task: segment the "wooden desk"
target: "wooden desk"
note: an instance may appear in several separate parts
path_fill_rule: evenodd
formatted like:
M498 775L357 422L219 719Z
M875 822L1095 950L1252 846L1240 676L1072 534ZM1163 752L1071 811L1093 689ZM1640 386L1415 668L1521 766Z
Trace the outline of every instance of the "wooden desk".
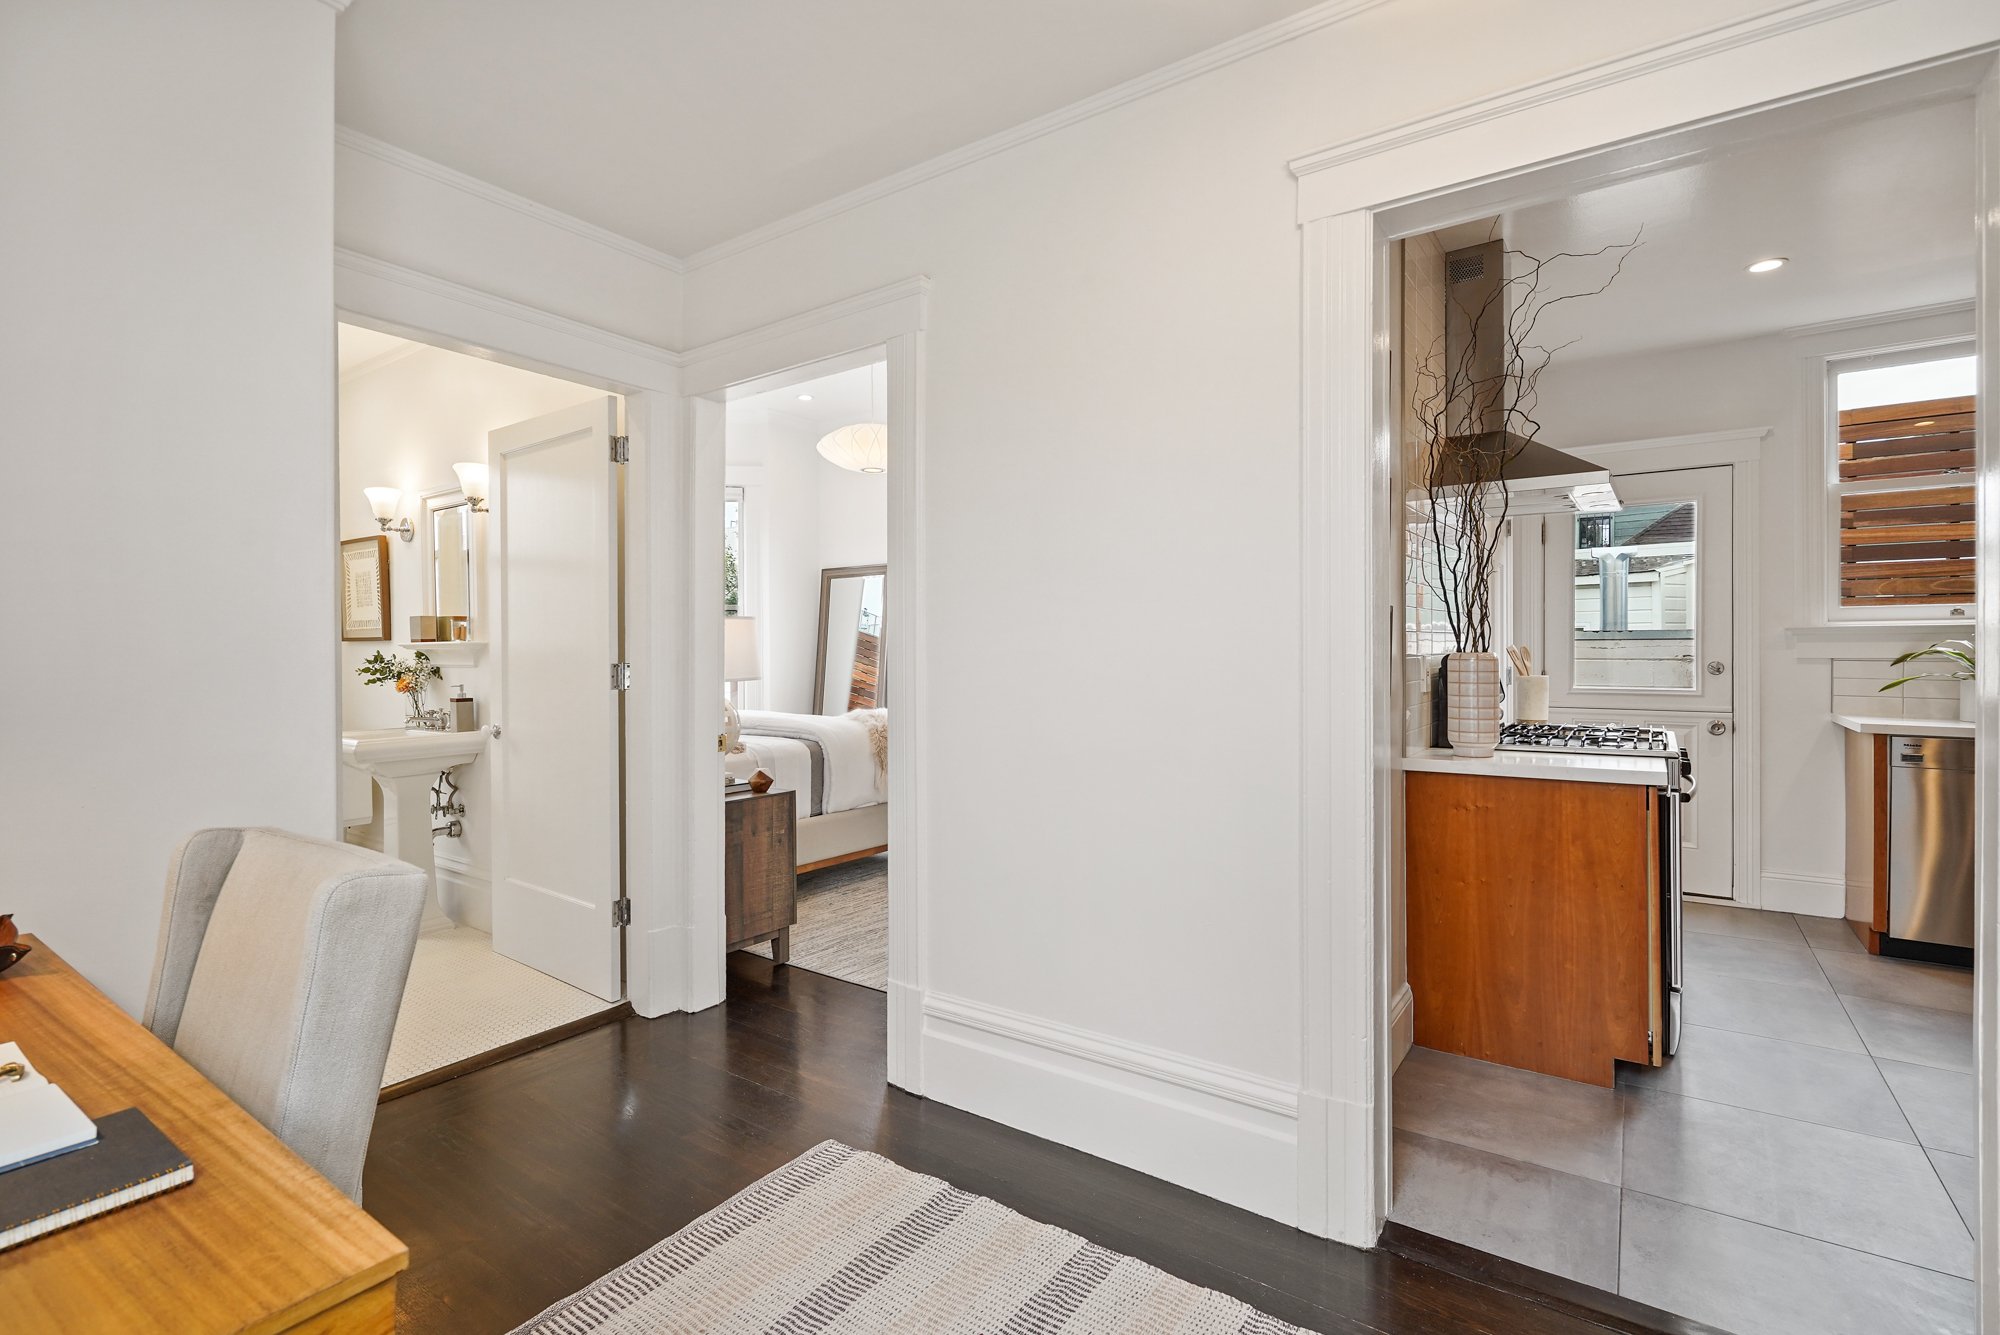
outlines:
M407 1248L224 1094L43 945L29 937L35 952L0 977L0 1039L18 1043L30 1061L93 1118L136 1105L194 1162L195 1179L188 1185L0 1253L0 1327L9 1332L310 1332L320 1335L392 1331L395 1317L395 1276L408 1265Z

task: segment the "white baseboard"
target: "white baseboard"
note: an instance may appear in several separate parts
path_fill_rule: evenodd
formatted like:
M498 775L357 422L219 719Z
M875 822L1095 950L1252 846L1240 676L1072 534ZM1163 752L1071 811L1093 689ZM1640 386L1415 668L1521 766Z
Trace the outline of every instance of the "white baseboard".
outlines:
M1254 1074L959 998L930 994L924 1001L923 1083L925 1096L1127 1166L1288 1224L1296 1223L1298 1212L1297 1087Z
M457 925L474 928L490 935L492 931L492 894L489 874L465 863L439 858L436 862L438 892L447 916Z
M1404 982L1392 999L1389 1014L1389 1023L1392 1047L1392 1070L1399 1068L1413 1045L1413 995L1409 984Z
M1765 870L1760 879L1760 909L1824 917L1840 917L1844 915L1846 892L1844 880L1839 877L1826 877Z

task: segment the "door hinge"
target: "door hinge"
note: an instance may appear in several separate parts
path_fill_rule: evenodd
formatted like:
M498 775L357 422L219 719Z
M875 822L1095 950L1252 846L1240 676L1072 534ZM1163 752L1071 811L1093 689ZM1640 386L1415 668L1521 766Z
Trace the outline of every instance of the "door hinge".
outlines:
M609 456L611 462L621 464L629 463L629 435L614 435L609 438Z
M612 918L614 926L629 926L632 920L631 901L627 898L620 898L612 902Z
M610 680L611 688L615 691L628 691L631 687L631 665L627 662L617 662L610 665Z

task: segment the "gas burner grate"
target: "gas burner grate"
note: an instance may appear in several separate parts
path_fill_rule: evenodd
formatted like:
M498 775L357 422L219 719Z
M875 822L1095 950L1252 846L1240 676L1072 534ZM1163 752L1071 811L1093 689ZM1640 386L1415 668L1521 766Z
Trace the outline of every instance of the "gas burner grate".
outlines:
M1637 726L1532 723L1516 723L1503 726L1499 745L1501 749L1528 750L1560 750L1589 753L1622 754L1670 754L1669 733L1662 729Z

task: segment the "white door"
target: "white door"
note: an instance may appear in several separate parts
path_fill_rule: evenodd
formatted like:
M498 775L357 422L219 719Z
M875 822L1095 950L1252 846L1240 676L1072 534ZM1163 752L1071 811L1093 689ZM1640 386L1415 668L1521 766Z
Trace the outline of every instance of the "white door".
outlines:
M494 762L493 947L500 953L612 1002L623 996L620 927L615 916L621 897L620 693L612 687L612 664L622 661L619 605L620 489L610 444L616 425L616 400L606 397L489 433L490 506L497 536L499 722L503 729L485 753Z
M1544 516L1546 669L1551 678L1551 717L1559 721L1654 726L1673 730L1690 755L1698 788L1695 800L1683 809L1684 883L1687 894L1734 898L1734 717L1732 470L1725 466L1615 476L1615 487L1626 508L1618 514Z

